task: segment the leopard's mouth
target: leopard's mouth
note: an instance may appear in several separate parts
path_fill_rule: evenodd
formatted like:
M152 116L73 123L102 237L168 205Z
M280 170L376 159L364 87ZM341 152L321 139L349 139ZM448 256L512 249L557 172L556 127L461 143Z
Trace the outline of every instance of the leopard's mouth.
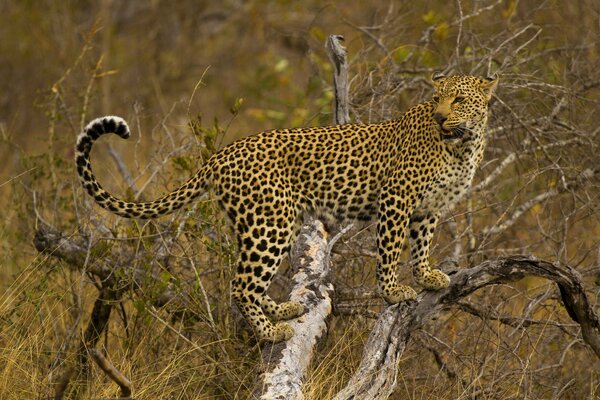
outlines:
M466 127L464 124L460 124L456 126L449 129L444 129L446 128L442 127L441 132L442 139L449 141L454 141L462 138L464 135L466 131Z

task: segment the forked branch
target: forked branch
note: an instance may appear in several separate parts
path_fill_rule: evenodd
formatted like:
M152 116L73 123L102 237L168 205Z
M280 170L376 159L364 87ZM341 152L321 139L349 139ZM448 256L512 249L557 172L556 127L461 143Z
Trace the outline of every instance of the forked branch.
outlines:
M338 400L349 399L387 399L396 387L399 361L412 333L449 307L458 306L464 297L485 286L515 282L526 276L535 276L545 278L556 283L559 289L563 305L571 318L580 325L583 339L600 359L600 321L585 293L580 274L569 266L561 266L531 257L516 256L483 262L472 268L459 270L453 274L450 286L446 289L436 292L422 292L416 302L406 303L390 306L383 312L372 331L365 347L359 367L344 389L334 398Z

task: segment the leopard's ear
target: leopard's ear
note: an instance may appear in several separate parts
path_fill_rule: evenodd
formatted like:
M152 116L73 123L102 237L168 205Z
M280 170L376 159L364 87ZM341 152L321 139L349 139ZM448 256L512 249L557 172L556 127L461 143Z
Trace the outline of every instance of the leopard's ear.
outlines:
M435 87L438 88L445 79L446 75L442 72L441 71L437 71L433 73L431 77L432 82Z
M483 79L482 78L482 82L481 82L479 87L481 91L486 97L488 101L489 101L497 86L498 82L498 76L495 74L491 76Z

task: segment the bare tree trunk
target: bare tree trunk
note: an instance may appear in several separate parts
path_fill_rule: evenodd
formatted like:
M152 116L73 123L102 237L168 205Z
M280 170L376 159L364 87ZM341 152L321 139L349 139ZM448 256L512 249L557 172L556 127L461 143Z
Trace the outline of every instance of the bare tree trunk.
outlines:
M304 377L314 356L318 342L327 332L326 319L331 315L333 287L330 277L329 257L332 246L345 231L343 230L330 240L321 222L312 216L308 216L300 232L291 256L294 270L298 271L294 276L295 284L290 296L291 300L299 301L308 308L308 312L299 318L288 323L296 330L294 336L286 342L275 344L266 344L262 351L262 372L257 383L255 392L257 397L264 399L303 399L301 388Z

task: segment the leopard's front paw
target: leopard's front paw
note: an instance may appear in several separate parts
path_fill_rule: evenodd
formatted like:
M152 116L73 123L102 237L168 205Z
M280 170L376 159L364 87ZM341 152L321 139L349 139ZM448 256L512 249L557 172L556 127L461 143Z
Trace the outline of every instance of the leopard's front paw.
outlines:
M435 269L425 273L421 276L415 279L419 285L428 290L439 290L448 287L450 283L450 278L444 273L438 269Z
M386 290L384 289L382 294L384 298L387 302L391 304L395 304L404 301L413 300L417 298L417 292L409 286L402 285L398 285Z

